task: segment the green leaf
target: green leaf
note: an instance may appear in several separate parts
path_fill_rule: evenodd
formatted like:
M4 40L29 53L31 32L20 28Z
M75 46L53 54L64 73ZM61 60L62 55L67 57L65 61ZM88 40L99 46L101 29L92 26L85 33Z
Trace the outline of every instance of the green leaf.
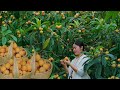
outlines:
M116 47L114 47L110 49L109 52L110 52L114 50L118 48Z
M17 38L13 35L10 35L13 39L16 43L17 42Z
M104 54L101 59L102 59L102 64L105 68L107 63L107 61L106 63L105 56Z
M103 66L99 63L97 64L96 65L97 69L96 67L95 77L98 79L102 78L101 77L102 67Z
M12 33L12 31L11 30L7 30L4 32L4 36L10 34L8 33Z
M111 11L107 11L109 12L106 12L105 21L107 21L112 15Z
M35 18L37 23L37 26L40 27L41 25L41 20L40 20L37 18Z
M42 26L41 25L41 20L38 20L37 23L38 27Z
M50 41L50 38L48 38L43 44L43 49L45 49L48 45Z
M7 29L7 27L3 26L2 27L2 31L8 30Z
M116 57L115 56L111 54L107 54L110 58L111 57L112 60L114 60L118 58Z
M85 63L84 70L86 71L92 66L100 61L96 59L89 59L89 61L86 65Z
M7 41L7 38L6 37L2 37L2 45L5 45Z

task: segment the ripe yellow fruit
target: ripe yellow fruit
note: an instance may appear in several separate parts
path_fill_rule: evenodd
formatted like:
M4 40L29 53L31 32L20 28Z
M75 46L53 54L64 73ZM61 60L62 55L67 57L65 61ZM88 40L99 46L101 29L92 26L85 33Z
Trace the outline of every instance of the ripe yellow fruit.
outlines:
M26 65L26 61L21 61L21 65L24 65L22 66Z
M120 64L118 64L117 67L120 68Z
M49 71L50 65L49 63L45 63L43 66L47 72L48 69Z
M117 30L116 28L115 32L119 32L118 28Z
M39 66L43 66L44 62L45 61L41 60L39 62Z
M18 29L17 34L20 34L20 31Z
M46 15L45 14L45 11L42 11L42 16Z
M26 66L22 66L22 71L26 71L27 69L27 67Z
M40 31L40 34L43 34L43 31Z
M118 58L117 61L120 62L120 58Z
M29 60L27 60L27 64L29 64L30 66L31 61Z
M1 48L0 51L1 53L5 53L6 52L5 48Z
M42 31L44 29L41 27L39 27L39 30Z
M42 66L39 70L40 73L42 73L46 71L47 70L43 67Z
M110 65L114 68L116 67L116 64L114 64Z
M4 72L6 69L6 67L5 66L1 66L0 70L2 71L0 72Z
M13 59L10 59L8 63L11 65L13 65Z
M109 60L109 57L105 57L105 60Z
M23 60L21 59L20 58L17 62L19 63L17 64L21 64Z
M15 43L13 43L13 48L16 49L17 48L17 44Z
M111 76L111 79L115 79L115 76Z
M21 58L21 55L20 54L16 54L16 58Z
M68 61L70 59L67 57L65 57L64 60Z
M26 71L22 71L23 76L24 75L28 73Z
M55 60L51 57L47 60L51 61Z
M0 20L2 18L1 14L0 16Z
M13 22L10 20L7 22L10 24Z
M5 70L3 73L3 74L8 75L9 74L9 70Z
M8 62L7 64L5 64L6 69L10 69L10 65L11 66Z
M57 30L58 29L61 29L62 27L62 25L56 25Z
M31 65L26 64L28 65L25 67L27 67L27 71L30 72L32 71L32 69Z
M4 53L0 53L0 56L3 57L6 55Z
M13 66L11 66L10 69L10 71L13 71Z
M41 58L42 57L38 54L36 54L35 59L37 61L39 61Z
M100 51L103 51L103 48L100 48Z
M20 69L19 71L19 75L22 76L23 74L23 73Z
M15 49L16 54L17 53L20 52L20 48L18 47L16 48Z
M106 51L105 54L109 54L109 51Z
M64 74L62 75L65 77L68 75Z
M24 51L20 51L19 53L22 57L24 55L23 52Z

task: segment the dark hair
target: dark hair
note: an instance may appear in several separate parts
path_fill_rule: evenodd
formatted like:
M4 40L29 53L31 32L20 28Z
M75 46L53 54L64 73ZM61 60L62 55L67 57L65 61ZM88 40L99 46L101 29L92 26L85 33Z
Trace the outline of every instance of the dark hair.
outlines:
M83 52L84 50L84 46L85 46L82 40L78 39L76 39L74 43L75 44L79 46L81 48L82 45L83 47Z

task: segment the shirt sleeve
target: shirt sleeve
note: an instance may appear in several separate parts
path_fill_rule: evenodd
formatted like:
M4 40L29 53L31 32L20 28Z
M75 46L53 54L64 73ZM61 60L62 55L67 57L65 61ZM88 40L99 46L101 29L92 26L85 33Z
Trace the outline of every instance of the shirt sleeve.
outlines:
M84 64L88 59L89 58L84 58L83 62L84 61L81 66L80 64L78 67L77 66L78 70L76 73L77 74L81 76L83 76L85 72L84 69L84 65L86 64Z

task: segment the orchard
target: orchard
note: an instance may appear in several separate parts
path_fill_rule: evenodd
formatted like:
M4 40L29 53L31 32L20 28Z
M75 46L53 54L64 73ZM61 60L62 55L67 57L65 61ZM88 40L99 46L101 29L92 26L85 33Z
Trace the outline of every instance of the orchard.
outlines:
M8 75L13 78L13 77L18 78L23 76L27 74L29 77L31 74L34 79L36 74L38 77L40 73L46 73L50 71L50 73L48 79L67 79L67 75L60 62L61 59L69 58L71 61L75 57L72 50L72 46L74 42L77 38L81 39L85 44L85 49L84 53L90 57L89 62L86 64L84 69L87 71L91 78L92 79L119 79L120 77L120 12L118 11L0 11L0 67L0 78L4 77L4 75ZM15 68L17 68L17 72L16 70Z

